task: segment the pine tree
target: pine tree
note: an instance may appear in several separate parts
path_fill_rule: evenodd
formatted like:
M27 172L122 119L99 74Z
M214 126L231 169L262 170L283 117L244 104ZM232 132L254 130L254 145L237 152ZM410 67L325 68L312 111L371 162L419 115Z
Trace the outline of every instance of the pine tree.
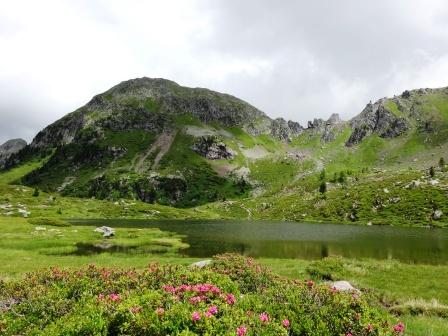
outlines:
M444 171L445 165L445 161L443 157L441 157L439 161L439 166L442 171Z
M327 186L325 181L322 181L319 187L319 191L321 194L325 194L327 190Z
M431 178L435 177L435 169L432 165L429 170L429 173L430 177L433 177Z

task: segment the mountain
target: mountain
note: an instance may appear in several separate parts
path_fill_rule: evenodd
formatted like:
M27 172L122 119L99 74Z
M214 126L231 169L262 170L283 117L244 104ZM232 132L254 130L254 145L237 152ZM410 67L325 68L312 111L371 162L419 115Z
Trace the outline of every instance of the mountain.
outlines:
M16 139L11 139L0 145L0 168L4 162L12 155L19 152L21 150L27 145L26 141L20 138Z
M30 144L3 162L5 170L34 161L33 170L15 182L64 195L115 200L124 198L179 207L205 206L226 217L230 208L239 216L254 217L263 214L267 217L281 219L309 219L324 218L337 221L356 221L378 216L381 211L375 208L377 186L387 179L413 179L431 166L436 166L448 149L448 88L405 91L400 95L368 103L358 116L345 122L335 113L328 120L314 119L304 128L297 122L271 118L253 106L235 97L201 88L187 88L165 79L139 78L123 82L96 96L84 106L60 119L39 132ZM429 208L446 209L439 205L445 185L442 179L430 189L409 191L422 205L418 221L431 215ZM347 191L352 187L369 195L364 201ZM327 185L326 199L318 191L323 180ZM434 192L434 199L422 200L424 192ZM403 212L407 212L397 201L393 207ZM348 204L339 204L345 193ZM316 208L319 204L329 206L324 210ZM405 216L396 212L394 216Z
M22 179L25 184L37 186L44 190L57 191L67 195L104 198L137 198L145 201L182 206L189 206L222 199L242 196L247 194L249 187L243 172L234 171L232 164L218 162L212 167L210 160L229 159L233 162L243 162L246 158L242 141L256 137L262 152L271 152L278 144L303 130L299 124L281 119L273 120L251 105L233 96L199 88L187 88L165 79L139 78L123 82L103 93L96 96L84 106L57 121L38 133L26 150L25 158L36 154L52 156L43 166ZM6 163L7 167L19 164L21 159L19 154Z

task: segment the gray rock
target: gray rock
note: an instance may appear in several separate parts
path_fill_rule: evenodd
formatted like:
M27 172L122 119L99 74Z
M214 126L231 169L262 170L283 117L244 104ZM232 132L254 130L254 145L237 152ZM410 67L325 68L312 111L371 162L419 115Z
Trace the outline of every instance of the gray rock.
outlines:
M290 142L293 136L299 135L303 131L303 127L299 123L291 121L287 121L282 118L278 118L272 121L270 134L274 137L283 141Z
M115 236L115 230L113 228L105 226L103 226L95 229L94 232L102 233L104 238L109 238L113 236Z
M433 214L432 213L432 218L435 220L437 220L441 219L442 215L443 217L443 212L440 210L435 210Z
M212 260L208 259L209 260L204 260L196 262L190 265L190 267L202 268L207 266L211 264L212 262Z
M12 155L17 153L24 148L27 144L25 140L19 138L17 139L12 139L7 141L1 145L0 146L0 168L2 168L8 158L10 158Z
M332 287L333 288L340 291L348 291L353 292L360 293L359 289L356 288L351 285L348 281L342 280L340 281L333 282L331 285Z
M203 136L196 141L192 147L192 150L204 157L211 160L224 159L231 159L237 154L216 136Z
M353 130L351 135L346 144L346 146L351 146L357 144L362 141L363 138L373 133L375 133L384 138L389 138L396 137L406 132L409 128L408 121L404 118L397 116L385 106L387 99L381 99L376 102L367 104L363 111L349 122Z

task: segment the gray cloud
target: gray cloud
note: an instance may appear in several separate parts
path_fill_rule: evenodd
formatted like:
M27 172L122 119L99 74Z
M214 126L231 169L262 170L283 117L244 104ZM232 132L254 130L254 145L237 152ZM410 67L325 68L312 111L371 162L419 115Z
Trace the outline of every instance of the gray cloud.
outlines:
M0 143L11 137L23 137L29 140L44 126L87 102L92 96L125 79L144 76L169 78L185 85L206 87L230 93L248 101L273 117L283 117L303 122L316 117L327 117L332 113L339 113L347 119L359 113L368 101L399 93L408 88L448 86L448 5L442 0L387 1L325 0L312 1L236 0L107 1L11 1L0 3L0 42L3 47L0 57Z

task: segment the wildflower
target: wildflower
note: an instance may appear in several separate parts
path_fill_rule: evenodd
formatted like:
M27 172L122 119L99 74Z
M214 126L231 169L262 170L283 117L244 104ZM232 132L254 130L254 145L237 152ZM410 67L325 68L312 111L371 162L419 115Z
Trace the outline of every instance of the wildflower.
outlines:
M265 322L269 322L269 315L266 313L264 312L260 314L259 317L260 321Z
M367 326L367 330L369 333L373 331L373 327L372 324L369 323Z
M193 296L195 297L191 297L189 300L190 304L196 304L202 301L202 297L198 296Z
M394 326L393 329L394 332L400 333L404 332L405 327L403 323L401 322L400 322Z
M104 295L105 294L101 293L98 295L98 299L101 300L103 300L104 299Z
M192 313L192 319L193 321L197 321L200 320L201 316L199 312L195 311Z
M212 313L208 312L206 312L205 315L207 318L210 318L214 315Z
M348 332L348 334L347 332L345 336L353 336L352 333Z
M208 313L209 313L213 315L217 314L218 313L218 309L217 306L211 306L210 308L209 306Z
M111 293L113 294L109 294L109 299L114 302L118 302L120 299L120 298L119 294Z
M165 309L161 307L160 307L156 309L156 314L159 316L163 315L165 313Z
M135 307L131 307L130 310L131 313L136 314L140 312L142 308L138 306L133 306Z
M169 292L174 293L175 291L175 287L174 287L170 285L165 285L161 288L167 292Z
M312 288L314 285L314 281L310 280L308 280L307 279L306 284L309 288Z
M288 319L284 319L283 321L282 319L282 326L286 328L289 328L290 324L290 321Z
M235 304L236 300L234 295L232 294L227 294L226 296L226 300L227 304L231 305Z
M246 335L247 331L247 328L245 326L241 326L236 329L237 336L242 336Z

